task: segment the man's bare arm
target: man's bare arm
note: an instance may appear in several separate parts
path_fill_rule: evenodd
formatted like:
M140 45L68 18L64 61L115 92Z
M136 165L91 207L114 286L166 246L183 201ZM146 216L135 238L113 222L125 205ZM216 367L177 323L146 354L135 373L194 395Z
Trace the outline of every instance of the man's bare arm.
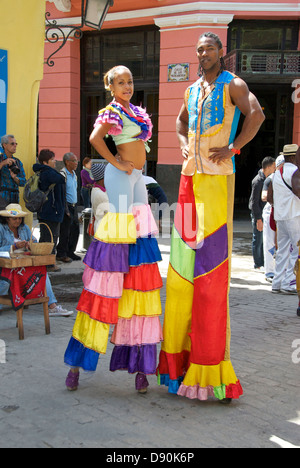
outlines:
M234 148L240 150L255 137L265 119L265 117L261 107L256 97L249 91L248 87L244 81L236 77L230 84L230 94L232 101L239 109L245 117L241 132L235 140L234 143ZM228 145L222 148L212 148L209 150L213 153L210 157L211 160L217 164L224 160L232 158L233 153L228 149Z
M293 174L292 181L292 186L293 192L299 199L300 197L300 173L299 169Z
M274 203L273 192L273 188L272 181L269 185L267 195L267 202L269 202L272 206Z
M265 116L257 99L254 94L249 91L248 87L244 81L238 78L231 82L230 93L232 101L239 109L245 117L241 133L238 136L235 140L234 145L237 149L241 149L255 137L265 119Z
M187 159L189 154L188 135L189 123L189 119L188 112L184 103L183 105L178 116L176 123L176 130L179 141L180 147L182 151L182 154L185 159Z

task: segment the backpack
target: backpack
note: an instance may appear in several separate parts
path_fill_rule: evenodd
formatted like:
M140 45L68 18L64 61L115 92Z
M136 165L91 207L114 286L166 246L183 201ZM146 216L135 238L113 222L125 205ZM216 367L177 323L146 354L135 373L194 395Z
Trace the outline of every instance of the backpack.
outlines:
M39 172L34 173L26 183L24 189L23 197L25 204L26 208L31 212L35 213L40 211L45 203L48 199L48 196L51 190L53 190L56 184L52 184L49 188L47 192L43 192L39 187L40 171Z

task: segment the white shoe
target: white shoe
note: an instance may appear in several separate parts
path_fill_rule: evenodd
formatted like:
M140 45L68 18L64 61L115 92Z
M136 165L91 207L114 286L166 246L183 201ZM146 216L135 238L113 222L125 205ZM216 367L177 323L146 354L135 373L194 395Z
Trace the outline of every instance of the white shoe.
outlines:
M273 281L273 277L265 277L265 280L270 283L274 282Z
M297 295L297 289L293 288L289 288L291 289L283 289L279 290L282 291L280 292L284 294Z
M56 304L55 308L49 309L49 317L56 317L60 316L67 317L71 316L73 313L73 311L69 311L65 309L60 305Z

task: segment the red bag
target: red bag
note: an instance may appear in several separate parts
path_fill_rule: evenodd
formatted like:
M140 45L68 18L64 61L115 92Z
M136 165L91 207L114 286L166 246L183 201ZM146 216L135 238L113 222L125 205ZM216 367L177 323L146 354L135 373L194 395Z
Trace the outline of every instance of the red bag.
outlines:
M272 205L270 216L270 226L272 230L276 232L277 228L275 219L274 218L274 208Z
M47 272L45 266L38 267L31 267L10 269L6 268L0 268L0 279L3 280L9 284L9 295L12 301L13 308L17 311L21 308L26 300L44 297L45 293Z
M95 231L94 233L94 229L95 217L93 216L91 216L87 230L87 234L88 232L89 236L94 237Z

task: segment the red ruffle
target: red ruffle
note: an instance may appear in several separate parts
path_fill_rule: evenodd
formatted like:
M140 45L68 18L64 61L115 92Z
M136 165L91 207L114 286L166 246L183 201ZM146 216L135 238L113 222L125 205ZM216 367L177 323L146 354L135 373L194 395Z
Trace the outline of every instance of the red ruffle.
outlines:
M91 319L104 323L111 324L116 324L118 320L118 307L119 299L108 298L96 295L84 289L81 295L78 305L77 310L81 312L85 313L89 315Z
M128 274L125 274L124 281L124 289L129 289L137 291L141 291L145 292L160 289L163 287L163 284L160 273L157 263L152 264L147 264L136 267L130 267L130 270Z
M226 398L237 399L242 395L243 395L243 390L239 380L234 384L230 384L230 385L226 387Z

